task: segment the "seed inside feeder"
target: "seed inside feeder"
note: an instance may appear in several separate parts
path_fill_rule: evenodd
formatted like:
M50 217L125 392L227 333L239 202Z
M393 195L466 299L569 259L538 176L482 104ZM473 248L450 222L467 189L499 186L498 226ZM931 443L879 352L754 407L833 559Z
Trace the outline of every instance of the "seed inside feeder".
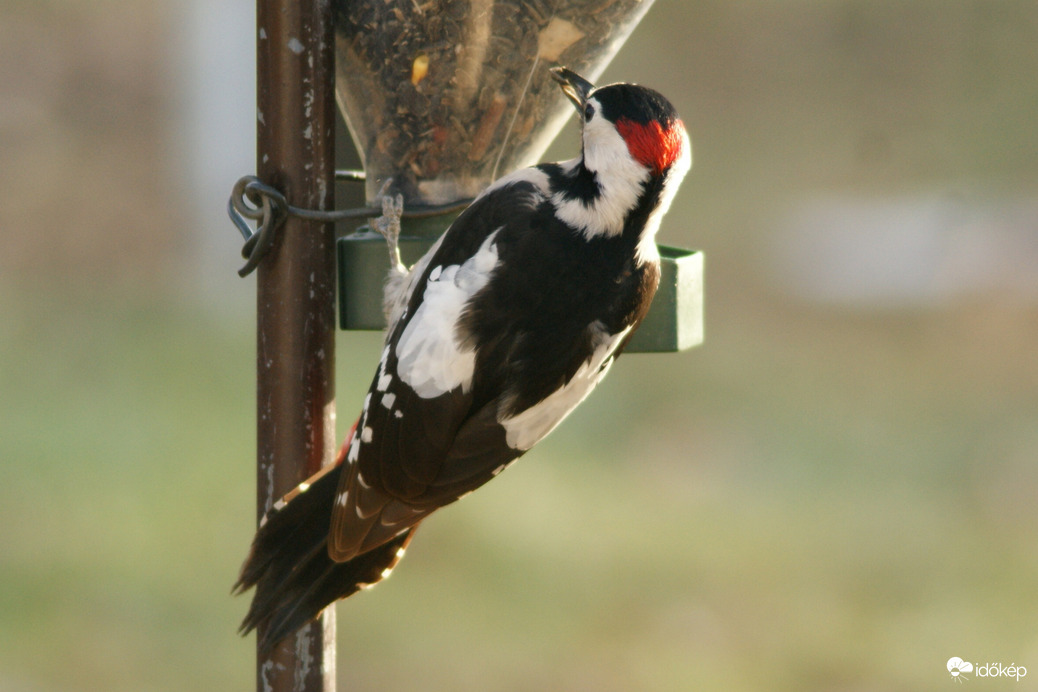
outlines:
M474 196L499 176L536 162L572 111L547 70L560 63L594 81L653 0L440 0L434 4L417 0L335 0L337 96L367 171L367 198L371 202L389 177L408 206L447 203Z
M416 86L427 76L429 65L429 57L424 54L420 54L414 61L412 65L411 80L412 85Z

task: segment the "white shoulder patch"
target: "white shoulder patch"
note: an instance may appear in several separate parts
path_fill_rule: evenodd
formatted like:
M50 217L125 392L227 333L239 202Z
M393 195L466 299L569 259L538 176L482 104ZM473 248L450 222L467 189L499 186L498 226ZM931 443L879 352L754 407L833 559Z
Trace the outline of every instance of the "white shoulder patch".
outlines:
M606 334L603 324L596 322L590 327L596 331L597 345L588 360L584 362L569 381L563 386L538 403L511 417L499 420L506 432L506 443L513 449L526 451L531 448L553 430L594 388L607 373L612 364L615 351L633 327L629 327L615 334Z
M462 264L438 267L431 273L424 290L422 301L396 343L397 375L422 398L434 398L459 387L466 389L470 386L475 365L475 354L473 349L461 346L456 340L456 328L458 321L471 298L485 286L498 262L498 254L494 240L500 229L487 237L477 252Z
M442 234L426 253L404 274L397 272L391 271L384 286L383 299L383 311L387 320L386 337L390 335L396 322L401 318L414 290L417 279L421 277L432 258L438 250L445 234Z

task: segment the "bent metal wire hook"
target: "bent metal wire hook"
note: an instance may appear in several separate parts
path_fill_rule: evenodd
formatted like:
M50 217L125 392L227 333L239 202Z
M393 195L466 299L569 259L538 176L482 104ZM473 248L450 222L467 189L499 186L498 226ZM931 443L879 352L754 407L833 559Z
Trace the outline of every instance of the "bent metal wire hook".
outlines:
M237 273L243 278L254 270L273 244L276 231L289 216L322 223L333 223L346 220L379 217L383 212L382 205L340 210L312 210L289 205L283 194L275 188L264 183L258 177L250 175L241 178L234 185L227 207L228 215L245 240L242 250L246 263ZM405 218L423 218L456 212L468 206L473 199L464 199L447 204L425 206L403 210L401 216ZM364 171L336 171L336 180L364 181ZM254 231L249 224L250 220L259 223Z
M246 176L237 181L228 202L227 213L245 240L242 250L242 256L248 261L238 272L241 277L245 277L253 271L272 245L276 228L281 225L288 214L288 205L283 195L275 189L263 183L256 176ZM254 232L246 219L259 222Z

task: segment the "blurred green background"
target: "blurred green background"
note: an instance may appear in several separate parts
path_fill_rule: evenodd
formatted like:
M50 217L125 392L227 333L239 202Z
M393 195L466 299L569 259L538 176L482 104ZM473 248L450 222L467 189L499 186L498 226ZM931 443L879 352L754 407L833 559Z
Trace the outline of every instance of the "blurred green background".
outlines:
M596 394L534 452L485 489L426 523L392 580L338 606L338 672L341 690L937 690L953 684L944 666L949 657L1032 668L1021 681L970 679L982 689L1038 689L1038 278L1038 3L1012 0L659 1L605 75L658 87L676 103L695 140L695 167L664 226L660 241L704 249L707 260L706 345L683 354L625 356ZM222 209L234 178L252 171L252 16L233 3L2 0L0 7L0 633L0 691L250 689L254 683L252 642L234 634L248 602L228 595L254 528L253 279L238 280L238 240ZM351 422L378 352L377 335L339 334L339 427ZM558 155L573 155L572 124L554 146Z

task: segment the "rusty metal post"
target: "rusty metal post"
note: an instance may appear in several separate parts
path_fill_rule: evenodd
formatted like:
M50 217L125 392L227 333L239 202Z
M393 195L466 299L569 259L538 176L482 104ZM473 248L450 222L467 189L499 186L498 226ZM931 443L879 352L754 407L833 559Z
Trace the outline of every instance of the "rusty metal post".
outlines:
M257 268L257 445L258 507L260 516L274 501L335 457L334 355L334 226L289 217L278 231L276 242ZM257 0L257 163L260 180L282 191L292 206L325 210L334 207L334 40L329 0ZM276 648L269 657L257 657L257 689L263 692L334 692L335 682L335 637L334 608L329 608L320 620L305 627Z

